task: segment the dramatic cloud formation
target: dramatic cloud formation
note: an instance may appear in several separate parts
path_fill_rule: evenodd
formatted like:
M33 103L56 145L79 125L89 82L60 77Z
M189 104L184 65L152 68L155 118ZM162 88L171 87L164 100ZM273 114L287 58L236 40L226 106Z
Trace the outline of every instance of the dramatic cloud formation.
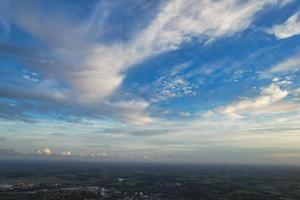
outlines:
M102 0L89 2L83 1L67 2L30 0L26 1L0 1L0 139L2 155L22 155L22 151L42 159L55 158L64 159L85 158L96 160L123 161L214 162L238 162L271 163L279 157L289 157L289 161L299 152L300 108L299 76L300 62L299 2L290 0L188 0L139 0L116 1Z
M42 13L38 6L28 3L12 2L14 7L5 24L13 23L19 26L26 31L40 38L51 46L51 55L44 56L32 55L26 58L34 65L36 65L35 70L39 71L44 75L55 75L57 79L61 79L67 82L76 90L75 98L83 102L96 102L110 95L121 83L124 77L123 72L131 66L141 61L147 57L153 56L168 51L176 49L181 45L189 41L194 37L198 37L205 42L212 41L218 38L231 35L246 28L254 18L254 14L268 5L276 4L278 2L273 0L263 1L250 1L245 3L241 3L237 0L225 1L189 1L178 0L168 2L162 5L159 12L153 21L142 31L136 37L125 43L114 43L107 45L99 43L92 43L88 41L89 35L93 25L98 25L90 21L82 25L77 25L67 20L71 17L66 16L62 13L55 12L55 17L48 18L49 13ZM64 30L64 34L56 34L55 30L60 31ZM95 16L101 9L97 8L92 16ZM48 89L55 90L55 85L51 85ZM55 31L45 31L50 29Z

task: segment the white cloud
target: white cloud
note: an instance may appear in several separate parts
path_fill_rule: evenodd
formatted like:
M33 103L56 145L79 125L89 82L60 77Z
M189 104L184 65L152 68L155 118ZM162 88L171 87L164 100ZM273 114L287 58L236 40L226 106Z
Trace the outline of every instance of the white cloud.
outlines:
M36 150L36 153L42 155L47 155L48 156L52 154L52 150L48 148L44 148L40 150Z
M242 118L244 114L251 113L255 113L259 112L261 113L264 111L268 110L268 106L272 105L280 101L286 97L289 93L287 90L283 90L278 86L274 84L272 84L267 87L263 88L262 89L260 94L261 95L257 97L252 99L239 100L241 101L236 102L224 107L218 108L215 112L226 115L230 117L237 118ZM279 110L274 110L274 107L272 107L271 111L275 112Z
M267 30L268 33L273 34L279 39L283 39L291 37L295 35L299 35L300 33L300 12L297 12L289 18L288 19L287 21L282 24L276 25L270 29Z
M187 79L192 77L190 73L189 74L188 69L191 65L191 62L187 62L175 66L170 70L153 82L153 97L151 98L151 102L153 102L162 101L185 96L189 96L196 95L195 88L199 87L198 86L197 84L192 83L192 81Z
M143 100L131 100L127 101L107 102L105 104L117 110L118 113L114 116L117 116L136 125L143 125L151 123L155 121L155 119L150 116L146 113L148 106L149 108L149 103Z
M102 155L100 156L107 157L108 155L108 154L104 152L100 154Z
M174 76L167 77L163 76L159 78L159 79L155 81L154 86L156 89L156 93L153 99L152 100L153 102L158 101L167 100L172 98L176 98L178 97L195 95L197 93L193 90L196 86L192 84L183 77L183 76L176 75Z
M72 152L68 150L69 151L63 151L62 154L64 156L71 156L72 154Z
M150 103L142 100L117 100L113 102L107 100L122 83L128 69L147 58L176 49L195 38L206 44L220 38L233 35L247 28L255 18L255 14L268 6L281 5L282 1L272 0L258 1L223 0L217 1L205 0L201 1L197 0L174 0L163 3L156 15L143 30L139 30L128 41L110 41L106 43L101 43L101 34L95 34L93 30L105 30L105 23L100 23L103 9L101 9L102 3L94 12L90 20L81 21L69 13L58 10L52 13L51 9L45 11L36 4L17 2L4 21L7 27L12 23L41 40L49 52L38 52L34 54L27 54L17 57L32 62L31 70L40 74L40 80L31 91L55 101L62 101L68 105L79 105L74 103L80 103L92 109L103 109L104 115L116 116L138 125L143 125L155 121L147 112ZM196 94L192 88L196 87L190 83L182 76L178 75L177 71L184 70L184 66L174 68L171 79L166 77L161 79L159 96L157 94L156 100L166 99L180 96ZM94 19L100 15L99 19ZM100 108L103 104L105 108ZM38 95L30 95L34 97ZM101 106L96 107L91 105Z
M44 79L44 80L39 82L34 89L35 89L35 92L46 97L53 98L54 100L63 101L70 100L69 92L62 89L58 89L57 85L59 84L58 82L50 79Z
M241 3L237 0L225 1L200 1L196 0L187 2L183 0L177 0L168 2L162 6L160 11L150 25L142 31L128 43L120 44L116 44L112 46L101 46L94 49L92 54L85 59L88 66L92 66L91 70L85 73L85 70L80 72L82 79L75 78L74 81L76 86L88 101L100 99L109 95L120 85L124 76L120 73L132 65L137 63L148 57L179 48L179 46L188 41L193 37L197 37L204 38L204 41L212 41L218 38L231 35L246 28L251 22L256 12L264 8L265 5L278 3L275 1L253 1L245 3ZM164 95L173 95L167 93ZM93 87L97 84L97 88Z
M34 82L38 82L40 81L39 79L39 75L37 73L28 71L29 70L22 70L23 74L24 75L22 75L24 79Z
M296 97L300 97L300 88L298 88L294 90L294 93Z
M283 0L278 2L280 7L283 7L295 1L293 0Z
M146 160L152 160L153 158L147 155L143 155L143 158Z
M161 10L161 11L142 35L143 43L138 40L145 49L149 49L149 51L163 52L178 48L182 44L189 41L193 37L198 37L203 38L205 42L214 40L221 37L233 35L235 33L245 29L252 21L256 13L268 5L274 5L279 2L274 0L258 1L251 1L243 2L236 0L211 1L209 0L200 1L196 0L187 1L183 0L175 0L167 3Z
M190 117L191 115L191 113L187 112L180 112L179 115L185 117Z

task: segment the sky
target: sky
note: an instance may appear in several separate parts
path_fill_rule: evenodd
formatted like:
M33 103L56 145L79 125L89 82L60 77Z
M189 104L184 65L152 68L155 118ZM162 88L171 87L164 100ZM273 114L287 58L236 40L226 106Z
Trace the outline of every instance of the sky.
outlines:
M296 0L109 0L92 1L76 0L72 1L64 0L57 1L39 0L34 1L0 0L0 158L77 159L108 161L170 162L189 163L291 164L300 165L300 1Z

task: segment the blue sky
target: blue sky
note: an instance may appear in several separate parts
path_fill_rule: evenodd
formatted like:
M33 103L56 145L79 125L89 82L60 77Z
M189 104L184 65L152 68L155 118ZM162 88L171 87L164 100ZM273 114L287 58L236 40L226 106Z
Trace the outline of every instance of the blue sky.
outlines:
M0 6L0 153L3 158L32 157L49 158L49 156L63 158L128 161L214 163L299 164L300 152L300 12L300 3L295 0L224 0L219 1L205 0L178 0L162 1L158 0L94 1L27 1L1 0Z

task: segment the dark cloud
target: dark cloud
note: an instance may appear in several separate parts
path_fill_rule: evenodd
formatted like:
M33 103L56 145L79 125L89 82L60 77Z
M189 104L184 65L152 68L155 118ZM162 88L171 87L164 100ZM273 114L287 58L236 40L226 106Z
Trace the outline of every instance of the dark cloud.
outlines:
M3 141L7 140L6 139L6 137L0 136L0 142Z
M20 153L13 149L0 149L0 155L9 155L20 154Z
M297 131L300 131L300 127L275 127L271 128L260 128L247 130L247 132L254 133L271 133L269 134L273 133L280 132Z
M31 123L35 122L37 121L30 116L26 114L24 108L18 108L16 109L15 107L3 104L0 100L0 118L7 120L16 120Z
M171 129L148 129L132 130L131 128L125 129L127 128L113 128L111 129L105 129L97 131L94 131L94 133L109 134L124 134L134 136L139 136L143 137L151 136L162 135L174 132L176 132L179 130Z
M152 130L136 130L129 132L129 135L136 136L154 136L167 134L171 132L175 132L177 130L169 129L162 129L164 130L159 129L156 129Z
M51 133L48 135L53 136L66 136L68 134L60 133Z
M104 145L85 145L82 147L87 148L107 148L111 146L112 145L106 144Z
M94 133L109 134L123 134L127 132L125 129L116 129L112 128L112 129L107 128L107 129L100 130L94 131Z

